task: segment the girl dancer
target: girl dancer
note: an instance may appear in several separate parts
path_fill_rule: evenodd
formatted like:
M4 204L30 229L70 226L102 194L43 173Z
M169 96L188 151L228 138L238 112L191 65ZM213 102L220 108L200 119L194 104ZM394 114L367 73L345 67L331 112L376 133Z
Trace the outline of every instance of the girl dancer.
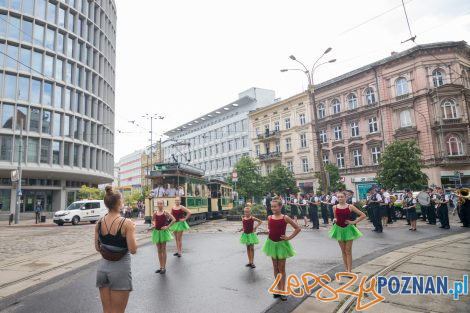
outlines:
M152 243L157 245L158 258L160 265L160 269L156 270L155 273L165 274L166 270L166 262L167 258L166 249L166 242L167 242L173 239L173 237L169 231L168 228L172 226L176 221L174 217L170 214L164 210L163 205L164 205L163 200L157 200L157 209L153 215L153 219L154 229L152 235ZM171 220L170 224L167 223L168 219Z
M246 245L247 249L248 261L247 267L255 268L254 261L254 245L260 243L255 232L262 222L261 220L251 215L251 208L247 206L244 209L244 217L242 218L243 228L239 230L244 232L243 233L240 238L240 243ZM254 226L254 221L256 221L258 225Z
M346 203L346 198L344 192L338 192L337 194L338 204L333 207L334 219L334 224L329 232L329 238L337 240L341 249L346 272L351 272L352 268L352 244L354 240L362 236L362 233L357 229L355 225L366 217L364 213L358 209L353 205ZM353 221L351 219L351 214L352 212L356 213L359 217Z
M268 231L269 237L266 241L263 247L263 252L272 258L275 279L279 273L281 277L277 286L277 290L285 291L286 281L286 271L285 269L286 259L295 255L295 251L289 241L295 237L301 230L299 226L292 219L286 215L281 214L282 201L278 198L272 199L272 209L273 215L268 217ZM290 236L286 236L286 229L288 223L294 228L294 232ZM287 297L283 295L273 294L274 298L281 298L282 301L286 301Z
M171 213L177 221L169 229L174 232L176 242L177 252L172 255L176 256L181 257L182 253L182 240L183 232L190 228L186 221L190 218L191 212L185 207L181 205L181 199L178 195L175 199L175 206L172 208ZM186 217L185 215L186 212Z

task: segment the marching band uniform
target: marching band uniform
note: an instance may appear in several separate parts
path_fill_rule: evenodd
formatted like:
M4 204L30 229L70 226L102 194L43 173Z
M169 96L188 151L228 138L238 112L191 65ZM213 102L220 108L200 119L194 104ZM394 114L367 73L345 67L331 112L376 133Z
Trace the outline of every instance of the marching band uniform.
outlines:
M417 200L411 197L407 197L406 202L406 208L407 219L411 221L417 220L417 215L416 208ZM413 208L408 208L411 207L414 206Z
M440 196L440 200L444 202L440 204L440 205L438 209L439 215L439 220L441 224L440 228L449 229L450 229L448 211L448 207L449 199L448 195L444 194L442 190L442 194Z
M318 207L319 198L315 195L312 195L312 196L309 201L309 211L310 219L313 224L312 230L313 229L319 229Z
M333 193L330 197L328 208L329 216L330 214L330 219L332 220L334 219L333 206L337 204L338 202L337 197Z
M372 209L372 219L374 227L374 231L381 232L383 232L383 228L381 220L381 211L380 202L382 202L382 198L380 194L376 192L374 192L371 196L371 200L370 198L371 203L370 205Z
M323 220L323 224L328 224L328 217L327 204L326 204L328 200L327 195L323 194L322 194L320 198L321 204L320 203L321 212Z
M470 227L470 199L464 199L463 203L461 203L460 207L460 211L461 217L463 224L462 226L465 227Z
M298 208L298 204L297 206L298 201L297 198L291 198L290 205L291 203L291 216L294 217L299 215Z
M436 211L434 206L431 201L431 203L427 206L426 205L426 210L428 222L428 224L432 225L436 225ZM427 190L429 191L427 191L431 199L434 200L435 198L431 188Z

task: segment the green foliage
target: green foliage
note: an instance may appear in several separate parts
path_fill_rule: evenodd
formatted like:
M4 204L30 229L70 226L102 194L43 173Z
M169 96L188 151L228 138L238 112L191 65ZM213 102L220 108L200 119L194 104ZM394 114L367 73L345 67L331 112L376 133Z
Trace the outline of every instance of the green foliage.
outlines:
M414 190L419 190L426 186L428 181L427 175L421 171L421 151L414 141L403 141L397 140L386 146L385 150L382 154L379 161L379 167L376 178L378 183L388 189L397 189L399 190L407 188Z
M288 170L287 167L281 164L277 164L274 168L272 172L267 175L265 182L265 191L268 192L275 193L279 195L284 195L288 194L297 193L299 190L297 186L295 177L294 177L293 173Z
M258 167L257 166L252 158L244 156L236 163L234 168L238 175L238 180L236 183L236 190L235 188L235 184L230 176L226 178L226 182L230 184L238 194L246 199L251 199L251 197L259 197L263 194L264 188L264 180L259 173Z
M341 181L341 177L339 173L339 170L337 166L333 164L325 164L324 168L326 173L329 178L329 191L333 191L346 188L344 183ZM320 186L319 190L318 189L317 194L318 194L318 191L326 191L325 190L325 186ZM320 177L318 173L317 172L316 176L318 179ZM327 179L328 182L328 178Z
M142 191L137 189L135 189L130 193L124 196L125 203L130 206L133 207L137 206L137 204L142 198Z
M89 187L85 185L82 185L78 193L78 198L81 199L100 200L102 200L104 197L104 191L101 190L97 188Z

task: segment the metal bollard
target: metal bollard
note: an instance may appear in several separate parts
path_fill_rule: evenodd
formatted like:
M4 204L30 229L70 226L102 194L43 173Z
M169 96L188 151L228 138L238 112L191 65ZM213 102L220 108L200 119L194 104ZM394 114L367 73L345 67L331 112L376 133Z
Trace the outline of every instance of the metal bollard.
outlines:
M12 212L9 216L9 226L10 226L14 219L14 215Z

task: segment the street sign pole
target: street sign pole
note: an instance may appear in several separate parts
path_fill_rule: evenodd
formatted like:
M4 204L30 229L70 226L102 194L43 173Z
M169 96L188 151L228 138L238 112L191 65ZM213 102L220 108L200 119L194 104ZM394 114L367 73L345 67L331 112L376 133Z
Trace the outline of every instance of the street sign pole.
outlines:
M20 123L20 139L18 157L18 178L16 196L16 203L15 216L14 223L17 224L19 223L20 208L21 202L22 193L21 189L22 185L21 186L22 176L21 163L23 136L23 126L24 120L25 119L21 118Z

